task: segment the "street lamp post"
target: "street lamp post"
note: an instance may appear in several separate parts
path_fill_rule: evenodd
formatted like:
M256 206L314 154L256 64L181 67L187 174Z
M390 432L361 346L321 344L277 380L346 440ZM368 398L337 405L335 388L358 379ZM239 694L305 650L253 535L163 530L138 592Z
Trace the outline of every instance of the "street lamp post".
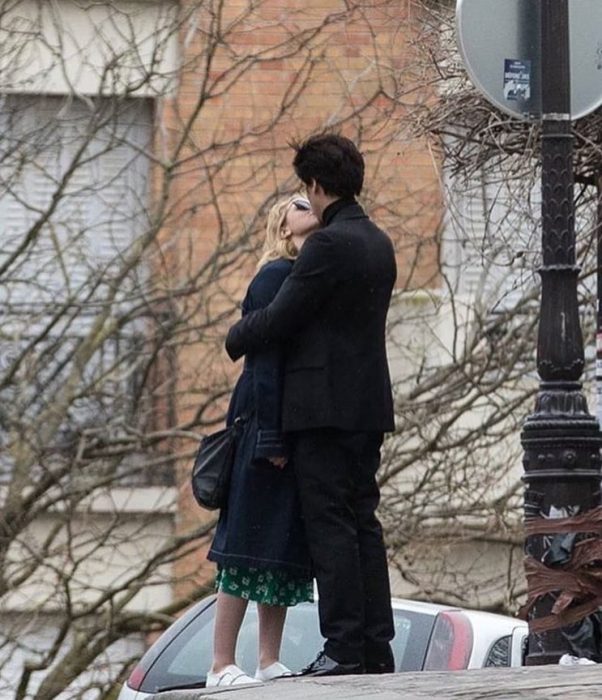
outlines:
M568 0L541 0L542 118L542 265L540 272L542 283L541 310L537 353L537 368L541 380L534 413L526 419L521 437L524 453L526 548L527 559L545 566L538 571L539 580L555 581L554 574L562 567L570 569L572 549L583 533L562 532L542 534L537 527L542 518L574 517L600 505L600 447L602 443L598 422L589 413L579 380L584 366L583 346L577 299L577 269L575 248L570 84ZM537 597L529 613L530 628L527 665L556 663L562 654L575 652L574 641L582 621L541 631L535 621L553 618L553 607L561 591L560 587ZM534 592L535 582L532 569L527 568L529 594Z

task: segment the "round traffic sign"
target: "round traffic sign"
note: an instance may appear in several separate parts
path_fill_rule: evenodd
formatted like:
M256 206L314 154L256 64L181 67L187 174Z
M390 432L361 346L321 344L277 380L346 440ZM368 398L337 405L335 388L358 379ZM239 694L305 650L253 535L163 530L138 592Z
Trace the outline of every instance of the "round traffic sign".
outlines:
M459 47L469 76L490 101L505 112L523 119L541 119L541 50L540 41L541 29L540 0L457 0L456 23ZM577 119L590 113L602 105L602 0L569 0L571 95L571 119Z

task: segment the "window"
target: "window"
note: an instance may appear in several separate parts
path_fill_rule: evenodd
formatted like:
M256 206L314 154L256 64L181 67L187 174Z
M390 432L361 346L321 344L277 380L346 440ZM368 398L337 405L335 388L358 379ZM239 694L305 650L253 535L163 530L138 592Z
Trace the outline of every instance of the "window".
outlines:
M0 265L9 267L3 275L2 302L12 312L31 311L72 300L80 303L101 282L96 298L102 297L103 281L99 279L107 270L117 269L144 227L148 190L148 161L143 154L150 144L151 130L150 103L144 100L81 100L51 97L21 97L7 96L0 101L0 125L4 136L0 152L0 219L3 223ZM133 275L120 292L122 299L136 285Z

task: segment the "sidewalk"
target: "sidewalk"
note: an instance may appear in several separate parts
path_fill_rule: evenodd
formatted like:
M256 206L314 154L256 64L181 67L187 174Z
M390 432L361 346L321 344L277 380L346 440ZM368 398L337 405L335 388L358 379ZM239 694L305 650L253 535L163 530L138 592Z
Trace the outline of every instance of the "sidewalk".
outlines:
M424 700L564 700L599 700L602 696L602 665L596 666L570 667L552 666L521 668L488 669L443 673L428 672L395 674L380 676L347 676L336 678L308 679L304 678L284 679L259 686L248 686L235 689L172 691L152 696L153 700L314 700Z

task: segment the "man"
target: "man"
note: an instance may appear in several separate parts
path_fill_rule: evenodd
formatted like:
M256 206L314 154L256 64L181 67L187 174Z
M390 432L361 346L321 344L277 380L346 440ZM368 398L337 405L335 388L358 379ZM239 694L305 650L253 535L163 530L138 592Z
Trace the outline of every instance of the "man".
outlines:
M393 407L385 344L385 321L396 276L394 250L389 237L372 223L355 199L363 185L364 161L352 141L337 135L321 134L295 146L294 170L305 185L312 209L323 226L306 241L290 274L271 304L236 323L229 332L225 347L232 359L275 341L287 344L281 427L291 438L291 453L318 590L321 633L326 639L325 648L303 673L309 675L392 672L394 664L389 642L394 636L386 555L380 524L375 514L380 494L375 477L379 464L383 432L393 430Z

